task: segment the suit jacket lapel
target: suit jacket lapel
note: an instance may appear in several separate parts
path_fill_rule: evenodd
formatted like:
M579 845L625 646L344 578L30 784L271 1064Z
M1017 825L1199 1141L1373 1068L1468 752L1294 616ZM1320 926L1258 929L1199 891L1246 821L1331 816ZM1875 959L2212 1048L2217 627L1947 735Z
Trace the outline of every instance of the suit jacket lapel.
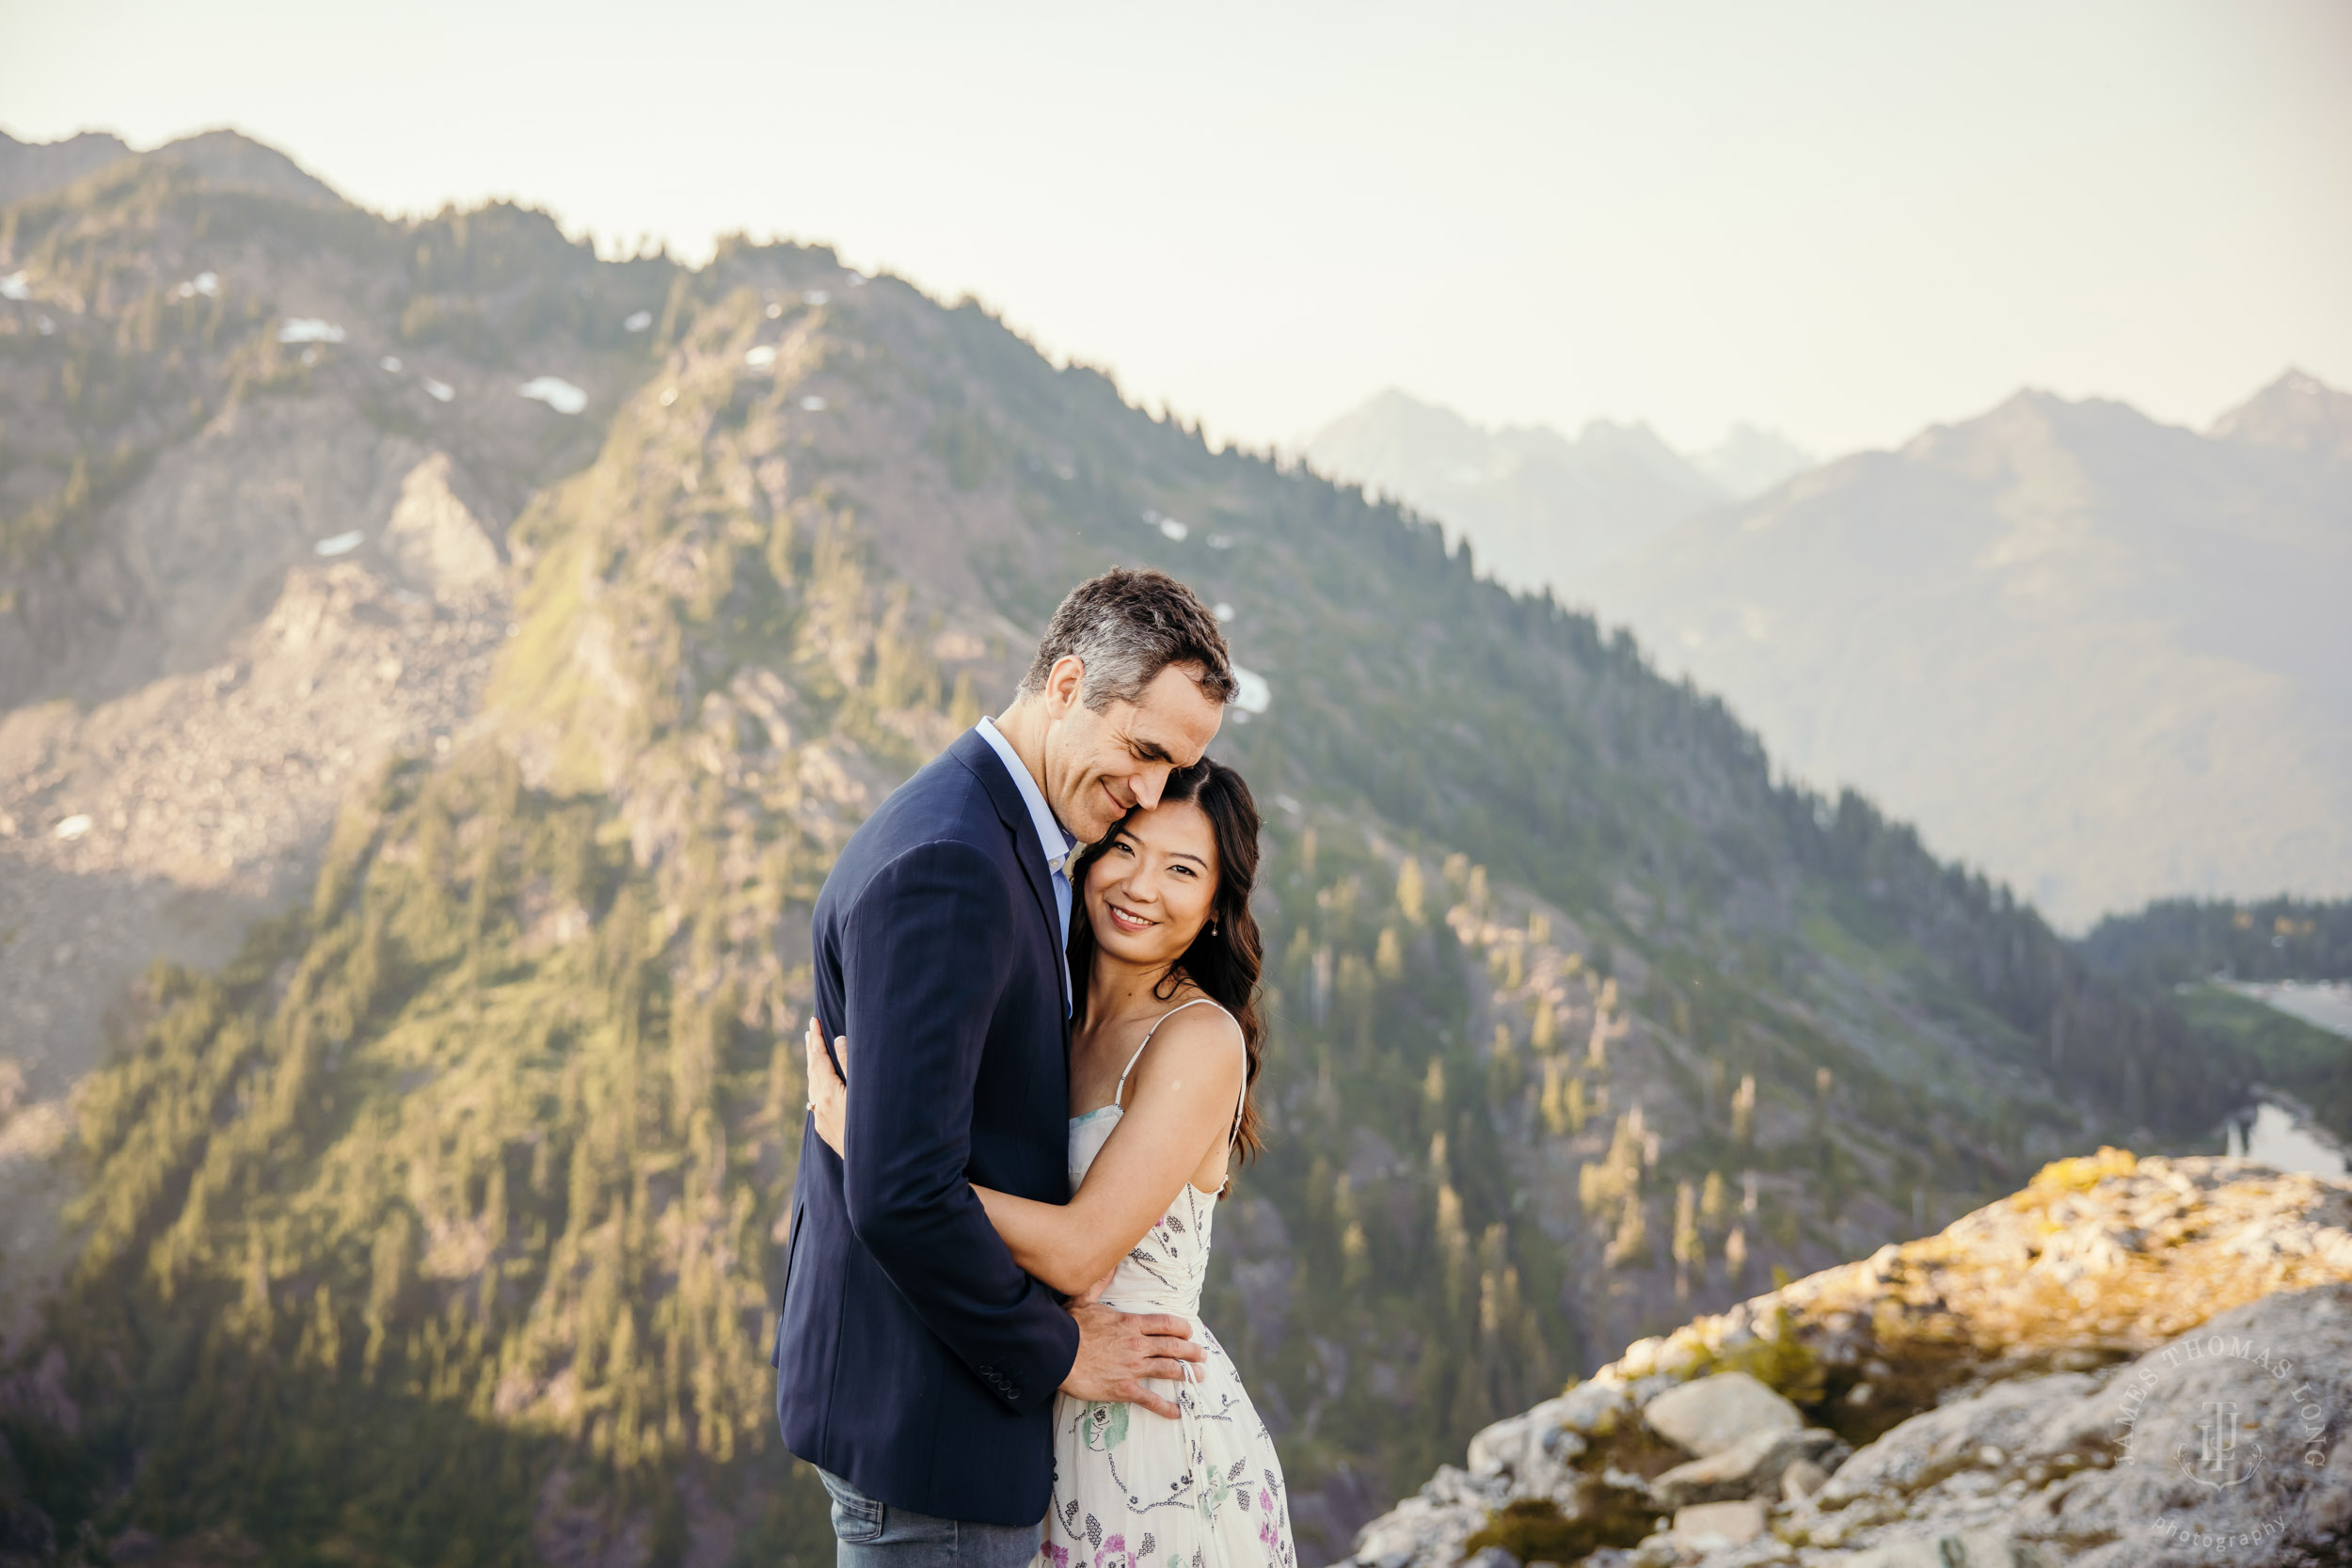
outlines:
M1057 976L1069 997L1068 958L1061 941L1059 914L1044 856L1028 806L994 749L975 731L966 731L949 751L981 781L1002 823L1011 832L1017 859L1044 920L1049 941L1057 955ZM1064 1044L1067 1052L1069 1032L1065 1026Z

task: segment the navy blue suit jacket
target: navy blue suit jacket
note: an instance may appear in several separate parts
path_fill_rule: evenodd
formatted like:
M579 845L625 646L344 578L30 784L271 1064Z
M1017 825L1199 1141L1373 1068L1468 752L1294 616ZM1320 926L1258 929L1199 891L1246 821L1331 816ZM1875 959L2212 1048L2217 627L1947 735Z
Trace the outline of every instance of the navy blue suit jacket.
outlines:
M1062 947L1049 872L1027 807L997 754L977 732L968 732L884 801L846 845L816 901L813 936L817 1012L827 1033L850 1038L846 1164L804 1129L775 1354L781 1430L788 1449L884 1503L973 1523L1028 1525L1042 1519L1052 1482L1051 1418L1056 1390L1074 1361L1079 1331L1053 1293L1015 1265L969 1185L975 1182L1043 1202L1067 1202L1067 1042Z

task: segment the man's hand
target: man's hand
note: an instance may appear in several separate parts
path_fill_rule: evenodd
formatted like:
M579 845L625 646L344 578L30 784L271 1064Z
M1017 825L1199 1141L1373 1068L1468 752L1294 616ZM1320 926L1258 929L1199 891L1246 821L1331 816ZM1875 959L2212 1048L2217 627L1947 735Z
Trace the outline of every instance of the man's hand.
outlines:
M1190 1323L1183 1317L1161 1314L1128 1314L1102 1305L1092 1297L1103 1288L1099 1285L1088 1296L1072 1300L1068 1309L1080 1327L1081 1338L1075 1361L1059 1387L1075 1398L1094 1402L1135 1403L1170 1419L1179 1418L1178 1406L1148 1389L1145 1379L1184 1379L1187 1374L1187 1364L1206 1361L1207 1351L1190 1339Z
M818 1019L811 1016L804 1039L804 1051L809 1095L808 1103L818 1136L836 1156L844 1156L846 1130L846 1085L824 1049ZM834 1048L845 1063L849 1042L846 1037L835 1037Z

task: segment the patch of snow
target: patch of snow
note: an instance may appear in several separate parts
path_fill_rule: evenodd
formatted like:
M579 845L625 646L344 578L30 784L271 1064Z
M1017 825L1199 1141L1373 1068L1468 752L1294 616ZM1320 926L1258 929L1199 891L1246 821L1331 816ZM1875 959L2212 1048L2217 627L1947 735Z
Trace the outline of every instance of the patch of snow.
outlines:
M820 289L805 291L803 296L804 302L810 306L820 307L829 303L830 296L828 292Z
M861 287L869 281L869 276L852 270L848 278L848 285L852 288Z
M773 367L777 357L777 351L774 345L762 344L752 347L745 355L745 364L755 369L769 369Z
M1232 705L1243 714L1257 715L1264 713L1271 704L1271 686L1264 677L1235 663L1232 668L1239 689Z
M813 412L823 411L829 406L826 398L821 395L813 394L801 398L801 407L805 411Z
M87 815L77 814L66 817L57 823L53 831L53 838L71 842L84 836L93 826L92 817Z
M277 341L281 343L339 343L344 341L345 332L339 325L317 318L290 318L280 323Z
M385 356L379 359L379 368L389 373L399 373L403 368L403 362L398 356Z
M1302 808L1295 799L1285 793L1277 793L1274 797L1275 803L1293 815L1300 815Z
M363 531L354 530L322 539L314 544L314 553L321 557L334 557L347 553L362 543L364 538Z
M1216 619L1221 622L1230 622L1234 619L1236 612L1235 608L1230 602L1218 601L1213 606L1213 611Z
M447 384L430 377L424 377L421 383L422 389L437 401L446 404L453 400L454 389Z
M652 313L645 309L639 309L625 318L623 323L624 330L633 334L647 330L652 324Z
M585 408L588 399L584 390L559 377L543 375L534 378L518 388L518 395L544 403L558 413L576 416Z
M216 297L219 293L219 280L215 272L204 271L199 273L191 281L195 293L209 297Z
M1212 549L1224 550L1232 548L1235 542L1231 535L1220 533L1212 533L1206 536L1205 543Z
M15 301L23 301L31 297L27 274L22 270L0 277L0 298Z
M1162 517L1157 524L1158 530L1165 537L1173 542L1183 542L1187 538L1190 531L1186 524L1171 517Z

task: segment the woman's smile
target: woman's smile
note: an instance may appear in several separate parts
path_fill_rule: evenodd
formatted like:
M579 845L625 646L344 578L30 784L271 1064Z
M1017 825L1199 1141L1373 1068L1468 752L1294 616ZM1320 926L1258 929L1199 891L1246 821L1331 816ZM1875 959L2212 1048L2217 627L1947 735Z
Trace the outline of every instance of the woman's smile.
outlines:
M1131 933L1141 932L1160 923L1141 915L1117 903L1106 900L1105 907L1111 922L1115 928Z

